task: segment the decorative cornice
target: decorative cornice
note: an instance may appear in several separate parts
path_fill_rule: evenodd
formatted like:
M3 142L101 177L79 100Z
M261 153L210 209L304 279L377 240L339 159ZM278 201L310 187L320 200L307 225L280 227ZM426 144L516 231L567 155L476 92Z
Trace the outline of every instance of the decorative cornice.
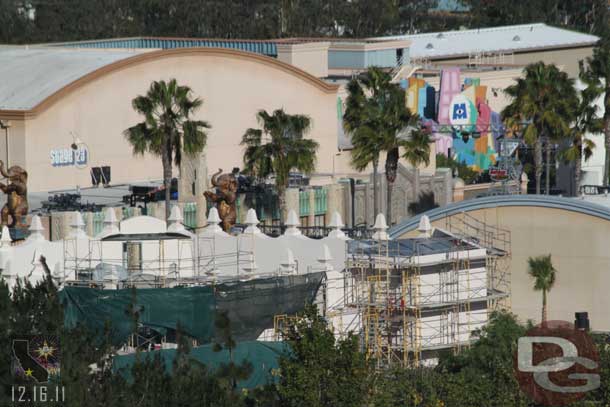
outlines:
M454 203L444 207L438 208L425 212L431 222L460 213L484 209L502 207L538 207L563 210L574 212L596 217L610 222L610 209L603 206L584 201L576 198L568 198L540 195L506 195L472 199ZM423 214L420 214L391 228L389 232L391 238L396 238L416 229Z

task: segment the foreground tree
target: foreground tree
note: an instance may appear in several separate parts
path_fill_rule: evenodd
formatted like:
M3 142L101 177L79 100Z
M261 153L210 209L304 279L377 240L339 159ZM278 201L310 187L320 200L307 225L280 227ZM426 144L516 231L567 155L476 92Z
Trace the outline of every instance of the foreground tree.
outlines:
M124 131L124 135L132 146L134 155L142 155L146 152L161 157L163 168L163 179L165 190L165 205L166 219L169 219L170 211L172 165L180 166L184 153L191 154L201 153L206 145L207 135L205 130L211 127L207 122L199 120L192 120L192 115L200 108L203 103L201 99L191 97L192 90L187 86L180 86L174 78L167 82L162 80L153 82L145 95L136 97L132 102L133 109L144 117L144 121Z
M244 160L245 172L261 179L273 174L275 178L275 183L278 194L282 219L286 218L286 206L285 193L289 183L290 171L294 169L309 174L315 170L316 154L318 142L304 137L311 128L311 120L308 116L287 114L283 109L279 109L270 114L264 110L257 112L257 120L263 129L248 128L242 138L241 145L245 146Z
M10 324L12 317L12 305L8 287L1 273L0 274L0 346L7 351L0 353L0 404L4 404L9 405L12 400L10 398L10 389L13 382L11 367L11 351L11 338L12 332Z
M315 306L306 308L297 318L297 322L285 332L285 338L290 346L291 352L280 358L280 380L276 388L281 406L306 406L315 407L330 406L345 407L369 405L369 399L374 371L364 353L360 352L360 346L357 337L351 335L342 340L336 340L325 319L319 315Z
M556 278L556 271L553 266L550 253L549 255L544 255L532 258L533 257L528 258L528 273L534 280L534 290L542 292L542 323L547 322L547 295L554 285Z
M603 120L603 125L605 152L605 156L603 172L603 185L609 185L610 159L610 39L603 39L594 49L592 57L588 57L585 61L580 61L580 78L587 87L586 91L590 93L593 100L597 97L603 97L603 105L604 109Z
M524 139L527 144L534 147L534 153L536 188L536 195L541 193L541 178L543 170L543 141L547 144L546 159L547 163L546 180L546 194L550 194L550 159L551 151L549 147L552 142L556 142L570 134L570 126L574 118L575 109L578 102L573 82L566 73L561 71L554 65L546 65L543 61L526 66L524 76L515 83L504 90L512 99L511 103L502 112L503 118L511 125L518 125L525 123Z
M439 364L435 370L441 377L440 391L442 392L445 406L455 406L459 405L504 407L508 406L521 407L529 406L527 398L520 390L513 368L513 357L516 350L518 339L526 334L527 327L520 324L515 315L502 311L494 311L490 316L488 324L481 329L474 332L471 339L477 339L470 347L455 355L448 353L440 356Z

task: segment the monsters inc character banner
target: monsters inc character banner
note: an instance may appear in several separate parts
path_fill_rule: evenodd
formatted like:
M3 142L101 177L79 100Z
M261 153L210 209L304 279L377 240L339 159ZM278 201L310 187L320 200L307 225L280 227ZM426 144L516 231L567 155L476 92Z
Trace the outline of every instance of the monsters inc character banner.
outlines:
M476 78L466 78L462 82L459 68L449 68L441 72L440 90L437 94L434 88L421 79L411 78L401 85L407 89L407 105L411 111L418 112L424 123L431 131L435 140L437 153L450 154L458 161L466 164L477 171L485 171L495 164L497 155L497 139L504 133L499 113L492 111L487 102L487 86L480 86L480 80Z

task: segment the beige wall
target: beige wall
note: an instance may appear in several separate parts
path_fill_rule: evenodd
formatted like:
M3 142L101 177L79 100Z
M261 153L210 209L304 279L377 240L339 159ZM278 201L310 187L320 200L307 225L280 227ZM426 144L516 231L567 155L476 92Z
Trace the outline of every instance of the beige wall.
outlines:
M195 117L209 121L213 127L209 132L207 151L208 169L210 174L221 168L229 172L233 166L242 167L243 148L239 144L245 129L257 126L255 114L260 109L272 110L282 108L292 114L305 114L311 117L313 124L310 136L320 144L317 171L327 173L332 172L332 158L337 148L337 131L336 92L321 88L299 75L252 58L244 58L226 55L191 54L183 55L178 54L129 66L112 72L90 82L65 96L35 117L25 122L25 151L10 152L30 173L30 191L43 191L90 185L89 166L108 165L112 166L112 183L160 179L162 175L160 161L149 156L133 158L131 149L121 132L143 119L132 110L131 101L137 95L144 94L153 80L176 78L180 84L189 85L197 96L204 100L204 104ZM71 132L75 132L88 145L90 152L90 165L80 170L73 167L52 167L49 154L52 149L69 147L72 142Z
M579 72L579 61L593 54L593 47L584 47L578 48L555 50L551 50L523 53L514 54L514 64L519 65L525 65L537 62L542 61L548 64L554 64L561 67L572 77L577 77ZM433 60L433 63L437 63L451 65L465 65L469 63L469 58L461 58L459 59Z
M323 78L328 76L328 51L330 46L330 42L312 42L314 43L292 44L278 44L278 60L295 66L319 78Z
M530 318L539 323L541 306L541 293L533 290L533 283L527 272L527 257L551 253L553 263L558 272L555 286L549 294L549 319L574 320L574 312L588 311L593 330L610 330L610 249L610 222L592 216L570 211L537 207L501 207L468 212L468 215L473 216L492 225L497 225L511 231L512 257L510 269L512 277L512 310L524 321ZM439 228L445 227L445 219L432 223Z
M20 120L10 120L10 127L7 134L4 129L0 129L0 158L5 164L8 167L16 164L19 165L25 161L25 122ZM8 156L7 153L7 137L8 139Z

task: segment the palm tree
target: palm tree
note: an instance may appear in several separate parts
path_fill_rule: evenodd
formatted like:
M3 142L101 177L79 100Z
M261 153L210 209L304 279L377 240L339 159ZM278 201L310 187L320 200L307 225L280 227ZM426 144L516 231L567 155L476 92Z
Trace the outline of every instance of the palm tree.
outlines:
M595 101L597 94L588 87L581 92L575 116L576 116L571 128L569 145L565 150L561 152L561 158L566 162L570 162L574 163L575 172L574 170L575 193L579 195L583 157L585 162L592 156L595 143L590 139L586 137L586 133L600 133L603 129L603 120L597 117L597 108Z
M423 164L429 165L430 160L430 142L428 134L419 128L419 116L412 114L405 104L405 92L397 86L392 85L389 91L390 96L387 104L383 111L383 118L382 145L383 150L386 151L386 161L385 165L387 185L387 223L392 226L392 198L393 186L397 176L397 171L400 152L400 148L404 149L402 157L415 167L416 174L419 175L418 165Z
M191 116L204 102L198 98L191 98L191 89L187 86L179 86L174 78L167 82L162 80L153 82L145 95L136 97L132 102L133 109L144 117L144 121L124 130L124 135L132 146L134 155L142 155L147 152L161 157L163 169L163 179L165 190L165 215L168 220L170 213L170 195L172 175L172 164L179 166L181 162L183 152L187 154L195 154L200 152L204 149L207 139L207 134L204 129L212 128L207 122L199 120L191 120Z
M542 143L546 141L547 149L546 194L550 194L550 144L568 135L570 131L570 125L573 120L577 97L573 82L566 73L561 71L554 65L546 65L543 61L526 66L525 71L525 76L517 80L515 84L508 87L505 91L513 100L502 112L503 117L509 124L526 123L524 134L525 142L534 148L534 152L536 187L536 193L540 194L541 189L542 163Z
M605 150L605 157L603 173L603 185L609 185L610 159L610 40L604 39L599 42L593 52L593 56L586 58L586 60L580 62L580 77L587 86L587 89L595 96L603 96L603 104L604 108L603 121L604 140Z
M285 113L283 109L277 109L271 115L263 109L257 113L257 119L263 130L248 128L242 138L241 144L246 147L244 158L245 172L261 179L273 174L275 178L275 183L278 194L282 219L286 216L285 193L288 187L290 170L294 169L308 174L314 172L318 145L316 141L303 137L311 129L311 119L304 115L292 115Z
M534 290L538 291L542 291L542 323L547 322L547 294L552 288L556 279L556 271L553 266L551 259L551 254L547 255L544 255L532 258L533 257L528 257L528 273L534 280Z
M347 85L348 96L346 100L346 108L343 120L344 129L350 134L353 147L351 151L351 164L358 171L363 171L372 163L373 171L373 210L375 215L379 213L378 180L378 168L380 156L382 152L382 133L378 130L381 125L380 114L380 108L384 94L383 90L389 86L389 80L380 69L373 67L358 79L354 78Z
M387 209L387 220L391 225L392 221L391 207L393 186L396 179L398 163L400 156L400 147L405 150L403 157L415 166L424 163L429 163L429 145L428 136L419 130L419 117L411 113L405 104L405 92L398 86L391 83L391 76L377 67L372 67L358 79L352 80L348 86L347 108L344 118L344 126L351 135L353 147L351 152L352 158L352 164L357 170L362 171L372 163L373 167L374 212L378 213L377 180L377 173L380 154L386 151Z

